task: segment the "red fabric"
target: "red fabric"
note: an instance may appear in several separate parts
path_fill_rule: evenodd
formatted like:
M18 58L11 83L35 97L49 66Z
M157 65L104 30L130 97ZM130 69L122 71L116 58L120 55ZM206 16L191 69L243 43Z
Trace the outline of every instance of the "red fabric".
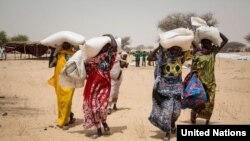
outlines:
M110 70L105 72L99 68L98 68L96 64L103 61L108 55L109 54L105 53L97 57L86 61L87 71L88 77L87 75L87 80L84 91L83 95L84 95L83 105L84 117L84 123L83 125L85 129L90 128L93 126L99 127L98 126L102 121L106 121L107 115L107 111L108 101L110 93L111 85ZM112 67L115 60L113 56L110 63L110 68Z

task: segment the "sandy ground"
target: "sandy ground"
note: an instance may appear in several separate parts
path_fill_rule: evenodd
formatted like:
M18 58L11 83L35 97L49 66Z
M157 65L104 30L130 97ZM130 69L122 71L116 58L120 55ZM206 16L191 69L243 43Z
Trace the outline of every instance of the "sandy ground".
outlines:
M82 110L82 93L83 89L76 89L73 100L72 111L74 112L77 119L76 123L67 130L59 129L55 127L57 114L56 97L54 89L46 83L53 73L53 69L48 69L48 60L7 60L5 61L0 61L0 138L1 141L54 141L67 141L94 140L88 137L96 131L94 129L84 130L82 126L83 111ZM164 133L149 123L148 119L152 106L151 94L153 82L153 66L137 68L133 66L129 66L124 72L123 81L120 90L120 94L118 102L118 106L119 110L108 116L108 122L111 128L111 135L105 135L97 140L104 141L112 140L114 141L143 140L153 141L162 140ZM215 106L214 112L211 120L212 124L250 124L250 114L249 110L250 106L250 61L233 60L225 59L217 59L216 68L216 76L217 86ZM176 124L190 124L189 117L190 110L182 110L181 115ZM203 124L206 122L202 119L197 119L197 124ZM188 73L189 69L183 69L184 76ZM176 135L172 135L171 140L176 141Z

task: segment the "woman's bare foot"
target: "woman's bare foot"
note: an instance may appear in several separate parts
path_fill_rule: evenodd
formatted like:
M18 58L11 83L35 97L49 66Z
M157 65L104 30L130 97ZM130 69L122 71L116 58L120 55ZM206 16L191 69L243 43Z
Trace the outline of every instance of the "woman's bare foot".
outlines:
M118 109L116 105L117 104L114 104L113 109L115 111L119 110Z
M104 128L104 130L106 134L110 134L110 129L107 123L105 122L102 123L102 124Z
M193 110L191 110L191 123L195 124L196 122L196 112Z
M94 139L96 139L102 136L102 133L101 128L98 128L97 130L97 134L95 134L91 137Z
M68 124L72 124L75 123L76 119L75 117L74 119L74 113L71 112L70 115L70 119Z

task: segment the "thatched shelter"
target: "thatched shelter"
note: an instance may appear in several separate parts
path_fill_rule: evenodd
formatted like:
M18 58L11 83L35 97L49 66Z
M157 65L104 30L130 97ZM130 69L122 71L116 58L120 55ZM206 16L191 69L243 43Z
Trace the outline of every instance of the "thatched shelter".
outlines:
M39 58L43 55L47 53L50 48L50 47L42 45L42 44L35 42L9 42L4 45L6 53L15 52L17 51L18 52L22 54L28 54Z

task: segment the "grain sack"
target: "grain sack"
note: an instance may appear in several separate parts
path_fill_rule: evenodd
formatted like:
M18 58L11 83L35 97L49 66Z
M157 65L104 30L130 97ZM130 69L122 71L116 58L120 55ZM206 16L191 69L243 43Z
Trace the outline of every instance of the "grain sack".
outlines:
M116 40L117 46L117 52L121 52L122 50L122 40L123 39L119 38L114 39Z
M198 17L191 17L191 24L194 26L198 27L202 26L207 25L206 21Z
M200 43L202 39L207 39L212 41L213 43L214 44L218 46L221 44L222 40L220 36L220 33L218 29L212 26L208 26L204 25L206 26L200 26L200 27L196 29L194 40L198 43Z
M116 60L110 72L110 75L111 79L116 80L117 80L117 79L119 75L121 70L120 63L120 55L117 55L116 58Z
M84 85L86 76L86 72L84 62L84 58L82 50L78 50L67 62L61 72L61 73L59 77L59 82L61 86L69 88L82 88Z
M90 39L85 42L87 43L85 43L83 48L85 48L86 52L86 57L89 58L95 57L107 43L110 43L111 41L110 37L104 36L100 36L102 37L95 37Z
M41 43L42 44L46 46L49 46L57 48L58 47L62 46L63 42L67 42L74 46L77 46L77 48L79 44L83 44L85 41L85 37L77 33L76 33L69 31L62 31L55 33L42 40Z
M194 37L193 32L191 30L184 28L176 28L178 29L170 30L170 31L159 34L160 41L160 45L164 48L167 49L172 47L175 46L181 47L183 51L185 51L189 50Z

